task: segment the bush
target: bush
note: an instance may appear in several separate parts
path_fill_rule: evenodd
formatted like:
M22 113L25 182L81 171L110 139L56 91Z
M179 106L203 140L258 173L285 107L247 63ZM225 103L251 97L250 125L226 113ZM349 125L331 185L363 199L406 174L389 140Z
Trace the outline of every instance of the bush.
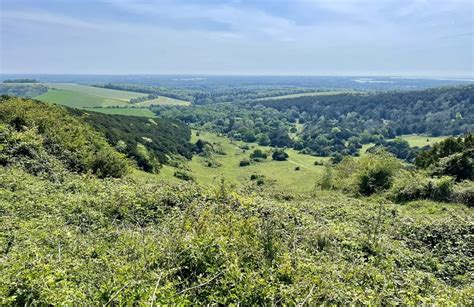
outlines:
M190 174L182 170L177 170L176 172L175 170L174 177L175 177L182 180L187 181L193 181L195 180L193 176Z
M453 177L430 178L422 173L414 171L407 171L403 170L394 179L393 185L388 194L390 198L397 202L403 202L421 199L429 199L439 201L447 201L451 200L453 192Z
M250 161L248 159L244 159L239 162L239 166L242 167L250 165Z
M394 180L393 185L389 193L389 198L390 198L397 202L402 202L426 198L426 187L428 183L428 178L424 175L418 172L410 171L403 170L398 174Z
M118 178L122 177L126 174L127 168L127 164L123 157L119 156L117 153L110 150L100 150L97 154L91 164L91 170L100 178L104 178L109 177Z
M288 158L289 157L287 153L284 151L280 149L278 149L274 151L272 155L272 159L276 161L286 161Z
M267 159L267 154L260 149L256 149L250 154L250 158L254 160L263 159Z
M367 154L360 158L345 157L335 168L335 171L333 183L333 187L357 195L363 195L367 196L379 192L386 190L392 185L394 175L401 169L402 165L394 156L382 151L376 154Z
M457 184L453 187L452 200L456 202L462 203L472 207L474 206L474 182L472 181L465 181L458 184Z
M449 201L451 197L453 188L453 178L448 176L444 176L442 177L429 180L427 190L427 194L430 199L438 201Z

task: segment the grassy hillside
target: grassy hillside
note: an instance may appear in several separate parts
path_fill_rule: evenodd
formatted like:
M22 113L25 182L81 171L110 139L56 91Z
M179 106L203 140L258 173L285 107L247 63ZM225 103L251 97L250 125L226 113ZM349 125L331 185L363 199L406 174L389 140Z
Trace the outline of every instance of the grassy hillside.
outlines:
M244 167L239 166L240 160L249 159L251 153L256 149L260 149L266 152L271 151L271 147L254 144L247 144L249 149L240 149L245 143L241 141L231 141L226 137L212 133L199 131L199 136L196 136L197 131L194 131L191 140L193 144L199 139L206 141L214 145L221 153L215 153L210 156L206 156L194 155L191 161L185 164L185 169L196 179L198 183L206 185L213 185L220 182L222 178L230 184L241 186L252 182L251 175L263 176L266 185L273 186L283 190L298 191L308 191L313 190L317 179L323 170L323 166L314 164L315 160L327 162L328 158L310 156L301 154L292 149L286 150L289 155L288 161L273 161L270 155L264 162L256 162ZM176 169L168 166L163 169L162 174L163 178L168 178L173 175ZM210 162L213 166L208 166ZM295 170L298 166L300 170Z
M0 177L2 213L0 221L0 240L3 257L1 264L0 301L3 305L46 304L111 304L122 305L145 304L224 304L263 305L275 302L292 305L304 302L308 304L449 304L472 305L472 281L469 270L473 250L469 238L473 228L474 212L464 206L417 201L404 206L350 198L336 192L320 192L306 196L251 189L237 191L224 187L204 190L190 183L179 185L161 183L155 180L127 177L120 180L103 179L69 174L61 185L29 174L20 169L0 166Z
M107 139L109 143L135 161L141 169L151 172L158 172L162 164L170 162L174 156L181 156L189 159L192 156L190 140L190 129L185 125L178 121L169 119L156 119L141 117L109 115L86 111L71 109L70 112L81 116L84 121L88 123L103 134Z
M472 276L474 209L459 203L447 203L412 199L445 197L453 186L450 177L428 178L423 171L403 170L403 164L391 156L370 154L357 159L344 160L330 172L314 173L322 188L303 193L284 190L278 186L245 183L239 188L231 187L227 182L201 186L191 182L174 183L159 176L137 170L118 151L128 147L129 137L143 135L142 140L153 139L156 125L163 133L165 123L152 119L91 113L19 98L1 98L0 103L0 266L0 305L7 305L273 305L453 305L470 306L474 304L474 285ZM306 158L289 152L289 162L262 162L260 171L272 163L279 175L291 179L308 166ZM243 143L231 144L216 135L202 133L199 137L214 143L214 151L227 154L214 159L235 159L232 152ZM447 141L431 153L438 162L443 161L446 149L462 142L461 154L471 154L473 141L471 136ZM298 180L301 185L314 181L310 172ZM299 164L301 171L290 171L282 166ZM466 196L474 195L470 180L471 188L461 192ZM391 192L405 197L392 202ZM228 169L228 175L238 175L237 169ZM101 131L110 130L106 140ZM448 156L456 160L458 151ZM113 136L124 142L111 142Z

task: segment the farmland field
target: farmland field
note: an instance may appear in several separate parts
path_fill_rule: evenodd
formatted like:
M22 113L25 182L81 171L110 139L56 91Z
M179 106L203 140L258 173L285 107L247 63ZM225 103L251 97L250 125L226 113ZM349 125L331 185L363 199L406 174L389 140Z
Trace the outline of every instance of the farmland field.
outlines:
M51 89L46 93L36 97L35 98L42 101L64 105L69 107L78 108L104 107L117 106L122 106L124 107L130 105L126 101L120 100L79 92L64 90L55 89Z
M49 83L45 84L50 88L53 89L75 92L103 97L111 99L121 100L127 102L132 98L136 98L146 96L146 94L142 93L110 89L96 87L71 83Z
M162 96L156 99L144 101L136 104L137 106L144 107L148 107L154 105L172 105L185 106L189 106L190 102L184 100L176 99Z

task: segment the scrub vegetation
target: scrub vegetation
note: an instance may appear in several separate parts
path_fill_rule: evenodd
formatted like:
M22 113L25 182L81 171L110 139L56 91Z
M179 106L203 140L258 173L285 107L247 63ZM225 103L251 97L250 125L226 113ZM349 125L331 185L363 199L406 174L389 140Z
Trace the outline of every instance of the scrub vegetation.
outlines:
M368 138L371 149L357 147L357 155L342 151L325 157L308 154L305 136L319 129L338 137L347 149L346 131L375 135L357 127L350 128L341 113L325 120L325 127L315 114L322 110L298 111L290 107L290 114L279 107L256 107L254 115L244 106L220 120L217 117L229 106L220 104L159 110L162 118L132 117L91 112L89 109L70 108L36 100L0 96L0 305L474 305L473 252L474 206L473 166L474 164L471 114L446 115L450 124L438 125L447 129L460 129L459 136L435 139L402 135L413 131L400 131L376 140ZM470 108L471 93L440 95L454 109ZM272 129L289 127L285 137L273 137ZM278 139L302 143L303 147L276 145ZM302 97L297 105L306 106L306 100L345 95ZM344 115L360 119L363 126L377 121L363 120L365 115ZM187 120L196 131L178 119L195 114L195 120ZM293 109L298 115L298 123L287 120ZM338 145L328 134L326 147ZM393 100L398 94L386 94Z

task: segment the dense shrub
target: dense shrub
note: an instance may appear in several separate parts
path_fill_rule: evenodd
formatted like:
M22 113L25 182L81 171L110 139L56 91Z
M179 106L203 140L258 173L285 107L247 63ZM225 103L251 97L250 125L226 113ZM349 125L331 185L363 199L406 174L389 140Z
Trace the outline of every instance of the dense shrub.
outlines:
M432 174L441 176L444 175L454 176L458 182L466 179L470 180L474 180L474 135L472 132L461 137L456 138L452 137L434 145L432 149L420 153L416 158L415 163L418 167L428 169Z
M178 170L174 172L174 177L175 177L182 180L187 181L193 181L195 180L193 176L187 172L182 170Z
M2 255L0 287L0 304L5 305L140 305L153 304L202 305L215 304L270 305L274 302L284 305L311 304L362 305L419 304L472 305L471 260L473 256L470 236L474 229L472 210L462 206L452 206L424 201L400 206L387 203L383 207L369 201L346 197L337 192L321 192L305 196L260 189L255 193L218 187L202 189L189 182L178 185L161 184L154 176L99 179L93 176L69 174L63 184L58 184L30 175L19 169L0 167L0 198L2 217L0 221L0 251Z
M242 167L250 165L250 160L246 159L244 159L239 162L239 166Z
M265 159L267 159L267 153L266 153L260 149L256 149L250 154L250 158L254 160Z
M272 159L276 161L286 161L288 158L289 157L287 153L284 151L280 149L277 149L273 151L272 155Z
M472 181L465 181L455 185L453 189L453 193L452 197L453 201L466 204L467 205L471 207L474 207L474 182Z
M35 167L35 163L40 167L44 160L49 161L57 160L69 170L82 173L91 171L102 177L107 176L123 176L126 172L126 163L123 155L114 150L101 135L79 118L70 114L66 108L26 99L2 97L0 101L0 120L5 124L4 132L10 136L2 136L8 139L9 146L3 149L7 151L6 155L11 159L18 159L23 156L29 160L22 164L34 173L43 172ZM109 161L105 161L104 154Z
M156 173L161 164L167 164L171 162L170 157L178 155L191 159L195 147L190 143L191 133L190 128L177 120L157 118L149 118L133 116L111 115L94 112L88 112L77 109L69 109L70 114L81 116L82 120L89 124L105 136L110 145L122 147L122 152L135 161L140 168L148 172ZM141 151L143 146L147 153L147 157L144 157Z
M394 176L400 170L402 166L399 160L387 153L382 151L375 154L368 153L360 158L356 158L348 157L342 160L335 168L335 172L331 183L326 182L325 185L348 192L352 194L357 194L366 196L386 190L391 187Z
M119 178L124 176L126 172L127 166L126 162L115 154L110 150L106 151L107 150L100 150L97 154L91 164L91 170L100 178L110 177Z

